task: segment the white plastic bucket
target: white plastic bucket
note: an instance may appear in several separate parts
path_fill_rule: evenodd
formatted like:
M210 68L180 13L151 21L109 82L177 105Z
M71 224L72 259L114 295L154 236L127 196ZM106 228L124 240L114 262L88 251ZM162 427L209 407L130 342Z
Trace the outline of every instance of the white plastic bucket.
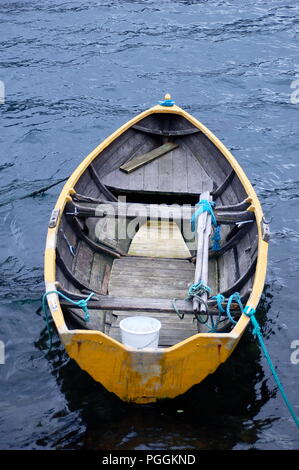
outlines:
M143 316L136 316L132 317L128 317L120 321L120 327L121 331L122 343L127 346L132 347L139 349L146 348L154 348L158 347L159 337L159 333L161 326L160 321L154 318Z

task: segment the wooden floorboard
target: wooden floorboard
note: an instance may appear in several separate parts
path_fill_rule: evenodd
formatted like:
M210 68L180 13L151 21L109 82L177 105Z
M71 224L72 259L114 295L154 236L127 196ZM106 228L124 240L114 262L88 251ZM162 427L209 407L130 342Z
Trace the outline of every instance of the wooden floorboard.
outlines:
M165 298L169 299L176 298L184 299L187 295L188 291L188 286L193 282L194 274L194 265L190 262L185 260L153 259L128 257L119 259L114 261L110 278L109 287L109 295L113 295L129 297L154 298ZM142 315L149 316L159 319L162 325L160 332L160 336L159 347L165 347L170 346L179 342L197 333L197 324L193 319L193 315L186 315L182 321L175 312L171 313L151 312L150 314L142 311L137 312L113 311L112 322L109 335L121 342L121 332L119 326L120 320L128 316Z
M115 188L126 190L145 191L155 191L168 193L199 194L202 190L202 188L212 190L213 183L199 162L190 152L187 147L182 148L178 147L170 152L147 164L128 175L118 168L113 168L111 172L103 177L103 183L108 186Z

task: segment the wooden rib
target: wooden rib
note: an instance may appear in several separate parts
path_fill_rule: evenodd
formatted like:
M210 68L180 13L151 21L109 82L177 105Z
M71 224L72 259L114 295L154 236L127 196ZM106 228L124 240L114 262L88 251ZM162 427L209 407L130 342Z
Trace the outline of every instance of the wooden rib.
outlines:
M167 136L176 136L189 135L191 134L200 132L201 131L197 128L190 128L178 130L164 130L147 128L147 127L139 125L140 124L136 124L131 127L139 131L149 134Z
M239 203L232 205L216 206L216 211L225 212L229 212L234 211L232 212L241 211L247 210L250 206L251 203L247 198Z
M216 190L212 192L213 198L215 199L220 197L230 184L234 178L235 172L233 169L225 179L222 184L219 185Z
M226 243L222 246L219 250L215 251L210 250L209 254L209 258L214 259L212 258L217 258L224 254L225 253L230 249L233 247L248 233L249 229L248 224L246 224L238 230L238 232Z
M98 188L105 197L110 201L117 201L117 199L103 183L102 183L100 178L92 163L90 163L90 164L88 167L89 172L93 180Z
M253 262L251 264L246 272L228 289L220 293L226 297L226 298L230 297L233 293L238 292L239 292L244 285L249 279L253 274L256 266L257 258L255 258Z
M178 147L178 144L173 142L167 142L161 146L150 151L142 155L140 155L127 162L120 167L120 171L121 170L127 173L130 173L139 168L151 162L161 156L165 154Z
M84 289L90 292L91 292L91 289L85 284L75 277L75 276L69 267L67 267L62 258L59 252L56 248L56 263L66 278L72 283L74 287L80 290Z
M120 250L109 247L102 242L98 242L98 243L95 242L84 233L76 217L73 217L71 222L70 223L74 231L81 240L82 240L88 245L96 252L103 252L108 254L115 258L120 258L120 256L124 256L127 254Z

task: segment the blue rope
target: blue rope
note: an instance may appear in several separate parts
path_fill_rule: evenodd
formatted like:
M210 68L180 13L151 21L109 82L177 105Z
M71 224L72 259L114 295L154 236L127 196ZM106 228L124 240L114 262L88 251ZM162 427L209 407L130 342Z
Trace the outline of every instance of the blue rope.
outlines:
M90 319L89 310L88 312L87 304L90 299L93 295L96 295L92 292L86 299L81 299L77 301L75 301L66 296L60 292L56 290L52 290L45 293L42 298L42 310L46 324L49 340L49 351L47 352L50 352L52 347L52 332L50 326L49 320L48 313L46 298L48 295L54 293L63 298L74 305L75 305L81 308L85 314L84 319L87 323Z
M205 285L202 281L198 281L200 282L191 285L188 290L188 295L187 300L191 300L194 296L195 297L202 295L206 291L209 295L211 291L211 289L210 287Z
M162 106L170 107L174 105L175 103L175 101L171 99L166 99L162 101L159 101L159 104Z
M216 300L217 302L218 312L219 310L218 316L216 320L216 325L214 322L213 316L211 316L211 321L212 327L209 332L217 332L217 330L221 317L225 311L223 307L222 308L222 304L225 300L225 298L222 294L218 293L217 295L211 297L212 300Z
M221 227L218 225L213 209L215 206L215 202L211 202L207 200L203 199L196 204L199 208L194 213L191 218L191 228L192 232L194 232L196 228L198 216L204 212L208 212L211 216L212 224L214 227L214 234L212 238L213 242L214 242L212 248L214 251L218 251L220 249L221 231Z
M191 218L191 228L192 232L194 232L196 228L198 216L204 212L208 212L211 216L213 226L217 226L217 223L213 208L215 206L215 202L211 202L207 200L203 199L196 204L199 208L194 213Z
M214 234L212 238L213 242L212 250L216 251L220 250L221 232L221 227L222 226L218 225L214 228Z
M202 281L199 281L199 282L191 285L188 290L188 296L184 299L190 301L194 298L198 299L199 302L205 306L206 310L206 312L208 312L208 306L206 302L201 298L201 295L206 292L209 295L211 291L210 287L205 285ZM181 314L178 309L176 305L176 299L175 297L172 301L172 305L173 305L175 311L181 320L184 318L184 313ZM207 323L208 318L210 314L207 313L207 317L204 321L200 314L195 312L195 317L196 317L199 322L203 324Z
M237 323L232 317L230 311L230 306L234 299L239 306L242 313L243 311L243 306L240 295L238 292L234 292L229 298L227 302L226 310L226 314L229 319L231 323L235 324Z
M247 305L243 311L243 313L250 319L253 326L253 333L258 339L273 376L276 382L280 392L291 415L298 429L299 427L299 421L291 404L289 401L284 389L276 372L275 369L265 345L262 335L260 326L255 316L255 309Z

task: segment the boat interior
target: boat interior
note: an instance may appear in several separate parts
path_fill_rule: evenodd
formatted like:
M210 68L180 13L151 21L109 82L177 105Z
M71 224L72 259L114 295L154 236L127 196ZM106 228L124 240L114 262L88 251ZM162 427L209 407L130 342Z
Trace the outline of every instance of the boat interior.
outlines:
M188 287L194 283L199 260L198 232L191 229L190 219L201 197L208 198L214 202L217 222L221 227L221 249L213 250L211 236L204 268L211 291L208 299L209 311L217 315L217 307L210 297L220 292L226 298L237 291L245 301L251 292L257 258L258 234L254 213L249 210L250 202L242 184L231 165L207 136L183 117L175 114L157 113L148 116L121 134L92 161L75 185L72 200L66 204L59 226L56 248L56 285L62 293L75 300L94 293L88 304L91 319L86 323L82 309L61 300L66 325L70 329L86 329L99 330L121 342L119 323L123 318L134 315L149 315L161 320L159 347L164 348L172 346L195 334L208 331L206 326L197 321L192 303L184 300L188 295ZM229 332L232 325L224 318L216 332ZM184 314L178 315L173 306L173 298L177 303L177 308Z

